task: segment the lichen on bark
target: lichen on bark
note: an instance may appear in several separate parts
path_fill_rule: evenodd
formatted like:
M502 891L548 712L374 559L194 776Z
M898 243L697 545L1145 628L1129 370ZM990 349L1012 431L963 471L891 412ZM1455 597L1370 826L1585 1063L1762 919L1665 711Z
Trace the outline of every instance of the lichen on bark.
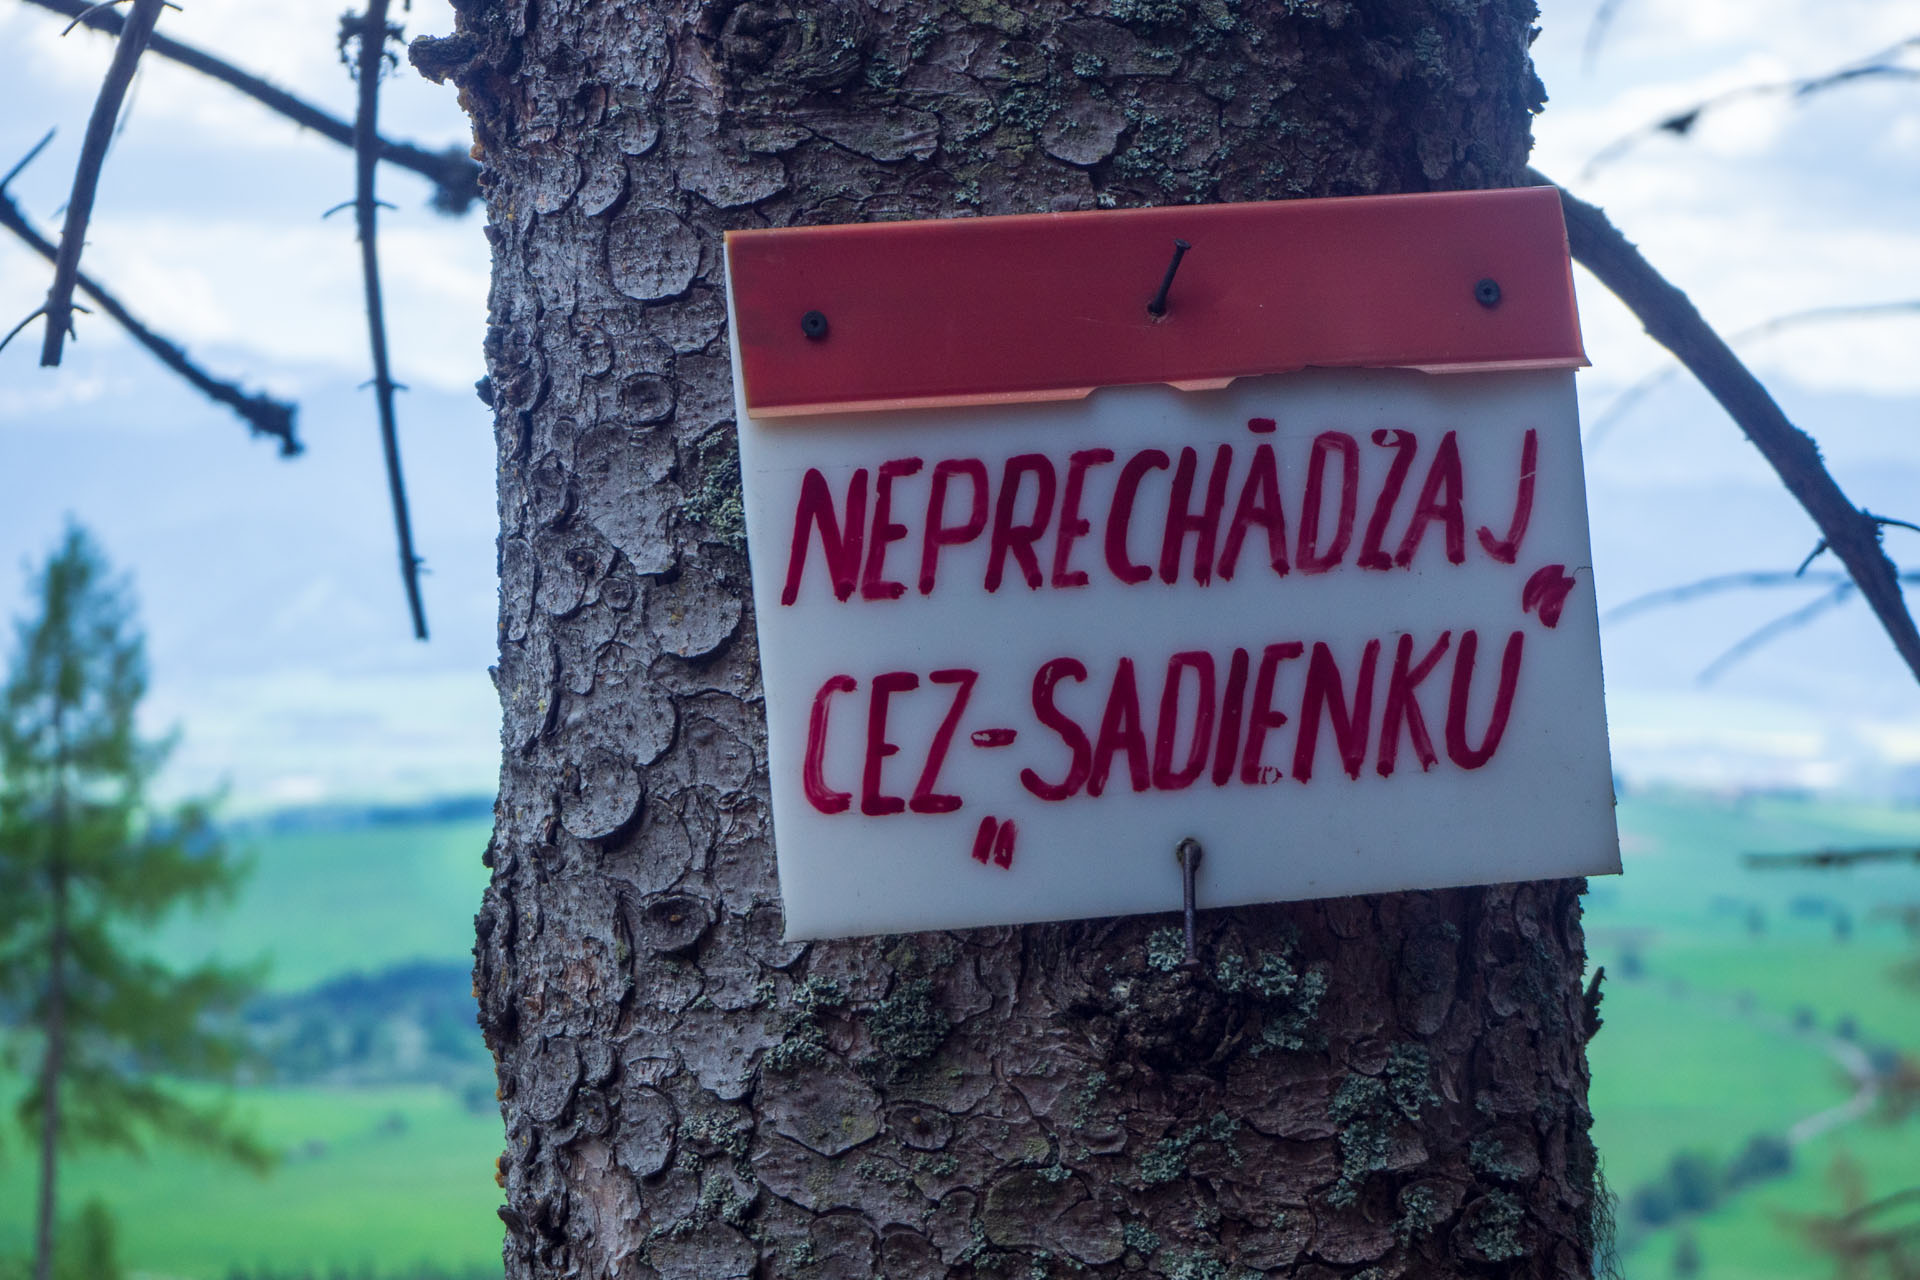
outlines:
M1202 913L1200 971L1164 964L1166 919L1086 921L887 940L785 943L773 870L758 656L739 521L720 240L732 228L1490 186L1519 181L1541 92L1528 63L1531 0L1035 0L545 0L456 0L457 33L416 47L422 70L457 82L483 165L494 273L486 351L499 458L503 770L474 970L482 1024L500 1069L506 1274L528 1277L766 1277L1132 1274L1167 1277L1586 1276L1596 1204L1584 1065L1578 883L1528 884Z

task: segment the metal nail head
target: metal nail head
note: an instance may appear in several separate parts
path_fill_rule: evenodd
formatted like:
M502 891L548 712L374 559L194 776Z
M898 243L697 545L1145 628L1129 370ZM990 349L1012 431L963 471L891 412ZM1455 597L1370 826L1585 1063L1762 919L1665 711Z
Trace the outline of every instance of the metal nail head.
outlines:
M819 341L827 337L829 330L828 318L820 310L808 310L801 319L801 330L808 340Z
M1173 255L1166 272L1157 292L1147 306L1148 313L1155 318L1163 316L1166 312L1169 292L1182 259L1192 246L1182 239L1175 239Z
M1185 952L1181 968L1196 969L1200 967L1195 938L1195 915L1196 905L1195 882L1198 866L1202 860L1203 850L1196 839L1189 837L1182 839L1176 847L1176 860L1181 867L1183 886L1184 932Z
M1490 309L1499 305L1502 299L1502 290L1498 282L1491 278L1482 278L1475 283L1474 290L1475 300L1483 307Z

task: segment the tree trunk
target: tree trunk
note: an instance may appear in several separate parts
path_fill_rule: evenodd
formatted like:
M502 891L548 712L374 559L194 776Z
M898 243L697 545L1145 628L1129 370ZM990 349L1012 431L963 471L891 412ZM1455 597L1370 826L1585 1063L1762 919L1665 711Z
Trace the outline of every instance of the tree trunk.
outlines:
M757 657L742 537L722 296L721 233L729 228L1505 185L1520 180L1541 91L1528 62L1532 0L1238 3L1234 0L831 0L457 2L458 33L414 46L421 70L460 83L483 158L495 267L487 357L499 452L503 775L476 951L481 1020L500 1067L507 1274L686 1278L1097 1274L1353 1276L1587 1276L1596 1246L1577 881L1204 912L1198 976L1171 963L1162 916L793 946L780 941Z
M61 744L57 757L48 867L51 913L49 932L45 1038L40 1076L42 1099L39 1186L35 1243L34 1280L51 1280L54 1262L60 1124L60 1085L65 1068L69 890L68 882L69 822L66 751L61 708L55 707L53 729Z

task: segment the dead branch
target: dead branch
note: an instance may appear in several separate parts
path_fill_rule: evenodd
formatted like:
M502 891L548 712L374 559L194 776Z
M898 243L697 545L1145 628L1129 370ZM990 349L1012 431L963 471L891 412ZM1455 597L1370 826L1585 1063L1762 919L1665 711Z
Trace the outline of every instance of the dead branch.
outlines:
M1659 607L1678 604L1730 590L1800 585L1813 583L1831 586L1846 581L1844 574L1834 573L1805 574L1788 571L1750 571L1717 575L1678 586L1656 590L1630 599L1608 610L1602 617L1603 622L1619 622ZM1920 580L1920 575L1903 575L1903 580Z
M353 125L200 49L155 33L148 44L151 52L180 63L249 96L280 115L343 146L354 146ZM456 146L440 152L429 151L412 144L379 137L377 144L380 159L417 173L435 184L434 207L449 214L463 213L477 197L479 168L467 155L464 148ZM86 0L26 0L32 4L69 17L94 30L118 34L125 20L112 11L100 11Z
M1696 677L1697 683L1703 686L1711 683L1742 659L1783 635L1807 625L1820 616L1845 603L1857 588L1851 580L1844 580L1811 602L1773 620L1744 637L1713 660Z
M1841 867L1876 863L1913 861L1920 862L1920 846L1891 846L1844 849L1825 848L1803 853L1746 853L1742 859L1748 867L1757 870L1803 869Z
M1731 346L1805 326L1905 314L1920 314L1920 300L1901 300L1878 303L1829 305L1792 312L1731 333L1726 340ZM1680 369L1670 366L1647 375L1617 394L1588 427L1584 443L1590 449L1598 445L1639 402L1680 373Z
M1584 70L1590 70L1597 59L1602 44L1623 0L1603 0L1590 21L1583 44L1582 61Z
M229 407L247 423L253 434L278 439L282 457L294 457L302 451L295 430L296 407L261 393L248 395L238 384L216 379L193 363L180 346L158 335L130 314L123 305L83 271L76 274L76 284L135 339L172 370L213 401ZM0 181L0 223L49 261L57 260L57 248L37 233L5 190L6 185L22 166L17 166Z
M1830 71L1807 77L1738 87L1713 96L1621 136L1594 154L1580 174L1582 181L1590 180L1599 169L1617 160L1645 140L1662 133L1685 138L1702 117L1730 103L1751 98L1781 96L1804 99L1844 85L1872 79L1920 79L1920 69L1900 65L1896 59L1909 48L1920 46L1920 35L1915 35Z
M1855 507L1826 468L1814 440L1794 426L1767 391L1702 317L1685 293L1663 278L1597 208L1560 189L1572 255L1633 311L1651 337L1673 352L1724 408L1771 465L1785 487L1806 510L1863 595L1908 668L1920 680L1920 634L1902 596L1899 575L1880 545L1881 524L1870 514ZM1528 171L1536 182L1550 182L1535 171Z
M44 308L47 325L40 362L45 368L59 365L63 347L72 325L73 295L77 282L78 268L100 176L118 117L139 59L152 34L164 0L133 0L131 16L126 18L90 118L69 199L52 281Z
M1814 584L1828 588L1819 598L1762 626L1727 650L1701 671L1697 678L1700 684L1709 684L1742 658L1849 600L1857 587L1844 573L1807 573L1809 564L1826 546L1824 540L1795 571L1754 571L1717 575L1675 587L1644 593L1608 610L1601 620L1615 623L1658 608L1736 589L1770 588ZM1903 572L1897 576L1902 585L1920 584L1920 572ZM1881 519L1880 523L1907 526L1906 522Z
M384 66L389 29L386 0L371 0L359 23L357 69L359 95L354 134L356 173L355 213L360 245L368 329L374 373L373 380L396 530L399 557L416 639L425 640L428 634L419 585L420 562L413 549L408 508L398 446L394 396L396 388L390 373L377 254L375 175L379 159L376 128L379 83ZM343 54L347 34L343 25Z

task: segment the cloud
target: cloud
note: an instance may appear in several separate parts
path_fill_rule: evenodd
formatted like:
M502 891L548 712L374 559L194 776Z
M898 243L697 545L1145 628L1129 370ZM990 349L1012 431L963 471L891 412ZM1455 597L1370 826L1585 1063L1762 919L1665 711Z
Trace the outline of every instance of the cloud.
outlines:
M1795 0L1700 0L1677 6L1625 0L1592 74L1582 68L1579 56L1592 6L1549 4L1534 54L1553 98L1536 125L1536 165L1608 211L1608 215L1725 335L1797 310L1920 298L1920 190L1911 160L1920 149L1920 94L1909 82L1862 82L1802 101L1771 97L1738 102L1706 114L1686 137L1657 133L1587 178L1585 163L1614 140L1728 90L1826 72L1911 35L1912 14L1898 6L1849 0L1811 6ZM1911 358L1916 329L1909 319L1876 319L1812 327L1740 348L1762 375L1828 391L1920 395L1920 362ZM1583 379L1589 392L1619 388L1668 363L1625 310L1583 278L1580 293L1592 374Z
M498 702L483 672L395 671L347 675L309 668L290 668L255 677L156 686L143 715L147 732L162 732L178 722L188 729L155 790L166 798L227 790L233 811L334 800L401 802L490 791L498 777Z
M137 299L143 319L190 347L215 347L276 363L320 366L343 378L364 379L369 363L357 241L348 216L292 222L224 216L147 215L124 209L101 211L90 239L88 262L127 299ZM386 315L395 374L402 382L465 390L480 373L487 288L486 246L474 221L427 223L432 214L388 214L380 239Z
M256 2L252 0L197 0L180 11L165 11L158 32L220 58L341 118L351 118L356 100L353 82L338 53L339 6ZM160 56L145 57L129 115L144 123L205 133L228 148L284 145L296 127L254 106L233 90ZM43 106L53 106L55 118L85 116L114 48L109 36L81 27L62 37L67 18L20 3L0 14L0 47L34 84ZM382 126L439 146L466 136L449 88L433 86L405 68L389 79L382 95ZM408 36L451 31L454 19L446 0L416 0L409 11L392 15L405 23Z

